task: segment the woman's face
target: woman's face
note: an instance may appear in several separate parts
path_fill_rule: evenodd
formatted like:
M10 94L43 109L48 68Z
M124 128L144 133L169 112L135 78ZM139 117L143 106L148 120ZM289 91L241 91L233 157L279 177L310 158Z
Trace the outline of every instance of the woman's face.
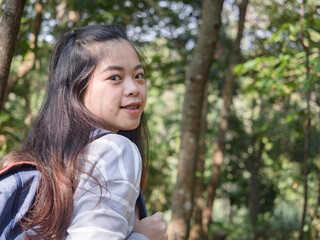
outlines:
M90 112L103 121L106 129L115 132L122 130L132 130L137 128L140 122L141 115L145 107L147 96L146 86L144 76L144 70L134 49L128 41L124 40L109 41L105 44L98 44L95 50L99 51L103 56L90 77L88 86L85 91L83 100L85 106Z

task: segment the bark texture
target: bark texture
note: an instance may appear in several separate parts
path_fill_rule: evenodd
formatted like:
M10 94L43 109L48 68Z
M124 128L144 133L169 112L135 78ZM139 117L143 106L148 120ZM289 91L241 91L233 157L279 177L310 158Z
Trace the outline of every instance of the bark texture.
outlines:
M11 75L8 80L5 96L3 102L4 103L7 101L9 93L13 91L14 87L18 82L18 81L26 76L34 66L35 65L38 41L38 37L40 33L41 28L41 24L43 20L44 8L42 0L37 0L35 3L34 7L36 15L33 22L32 29L32 35L31 35L29 44L30 48L27 53L26 56L22 62L19 66L16 73Z
M196 161L198 152L198 142L200 129L201 113L201 108L204 96L204 91L205 87L213 60L214 52L218 39L221 22L221 13L223 0L204 0L202 8L201 26L192 60L187 70L185 83L186 87L185 99L183 107L183 113L181 127L181 144L179 154L177 182L174 189L172 205L172 218L168 227L169 239L182 240L188 239L189 228L189 224L193 208L193 197Z
M204 233L208 235L208 230L209 226L212 216L212 210L213 204L218 186L221 172L221 166L223 163L225 143L225 135L228 129L230 113L230 109L232 102L233 93L234 77L233 70L235 66L239 63L241 55L240 54L240 46L243 33L247 7L249 0L243 0L239 6L239 16L237 36L234 43L228 66L228 70L223 89L222 93L222 97L224 101L224 105L220 113L220 118L218 138L214 145L214 153L212 157L213 162L210 181L207 188L207 192L208 194L206 207L203 213L203 219Z
M20 27L20 23L23 12L23 10L26 0L7 0L4 11L1 17L0 26L0 111L2 110L5 93L7 85L8 79L11 63L13 56L16 42Z
M202 216L203 211L205 204L203 196L204 186L204 172L205 168L206 150L206 143L205 139L207 131L207 125L208 103L207 97L208 93L208 83L205 89L205 97L203 101L202 108L201 123L198 156L196 167L195 183L194 204L194 224L191 229L190 233L189 240L203 240L205 237L203 233Z
M253 136L252 141L253 146L253 150L252 154L250 154L248 161L248 169L250 173L249 186L248 206L250 214L250 219L253 226L255 233L256 227L255 229L260 209L260 202L259 191L260 183L259 172L261 165L261 158L263 153L264 147L264 145L262 141L257 142L257 136ZM257 236L256 232L255 234L255 239L254 237L255 240Z

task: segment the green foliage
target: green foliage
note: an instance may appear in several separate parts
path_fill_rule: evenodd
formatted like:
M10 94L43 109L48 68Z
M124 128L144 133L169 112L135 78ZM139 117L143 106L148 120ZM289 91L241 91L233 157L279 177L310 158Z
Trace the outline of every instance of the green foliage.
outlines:
M224 230L227 234L227 239L252 239L254 231L257 239L297 239L302 206L303 192L302 172L300 165L304 158L304 149L306 118L306 90L311 91L314 100L318 101L319 77L319 25L313 25L317 20L314 2L307 6L306 18L304 25L305 37L303 41L309 48L309 56L310 78L306 78L306 57L300 37L301 28L300 24L299 7L295 2L287 1L285 7L273 0L264 4L260 3L252 4L258 9L263 5L261 16L270 19L267 25L260 25L265 33L261 38L255 38L254 42L259 48L254 56L252 50L244 51L248 60L238 65L234 70L239 88L234 100L234 114L232 115L226 144L225 163L221 180L221 186L218 192L218 197L229 200L232 211L229 216L219 219L214 223L212 231ZM262 156L259 177L260 190L259 194L260 202L260 215L258 221L253 229L246 215L239 218L243 221L238 225L233 220L248 203L248 182L250 175L246 164L251 153L258 141L263 141L265 148ZM309 161L311 165L319 158L319 138L314 136L319 136L319 114L319 103L311 101L312 126L314 126L311 131ZM316 198L320 190L309 180L309 185L316 194L308 199ZM306 228L306 236L309 240L311 228ZM318 171L318 167L310 168L311 172ZM317 205L313 201L309 208L313 208ZM277 8L277 13L272 10Z
M319 54L320 34L319 3L315 0L307 1L305 16L303 23L304 38L301 39L300 11L301 3L293 0L285 1L266 1L258 0L250 3L242 49L242 62L233 69L236 79L232 110L225 145L225 160L213 211L214 220L210 228L210 237L214 237L223 231L229 240L253 239L253 235L257 233L259 239L296 239L300 221L303 195L303 183L301 165L304 155L304 143L306 132L306 94L311 91L311 100L310 104L312 119L309 160L310 166L309 186L310 190L309 201L311 210L317 208L319 172L320 98L320 58ZM198 33L201 1L111 1L49 0L44 2L45 11L37 49L35 66L24 77L20 78L10 94L0 115L0 152L1 156L19 147L40 107L43 98L48 72L48 60L54 41L64 32L77 27L95 23L117 23L126 28L129 36L138 47L146 63L146 71L148 79L148 105L146 110L151 136L149 180L146 192L147 206L150 214L156 211L165 211L165 221L170 220L171 199L177 172L176 168L180 143L180 125L183 101L185 72L190 61ZM237 1L225 2L225 14L216 59L210 72L209 97L208 130L205 136L208 150L204 180L206 186L211 173L211 160L213 152L213 142L218 138L219 116L222 105L221 92L226 75L229 57L236 25L234 7ZM250 173L247 162L262 141L264 145L259 173L260 196L260 212L257 223L253 226L249 220L248 199ZM27 1L12 65L11 76L16 74L20 65L32 49L30 42L32 35L35 12L34 7L35 1ZM309 215L307 219L306 237L311 236L312 228L320 222L312 222ZM308 62L310 69L309 79L306 74L306 54L302 46L302 42L309 48ZM0 6L5 5L0 0Z

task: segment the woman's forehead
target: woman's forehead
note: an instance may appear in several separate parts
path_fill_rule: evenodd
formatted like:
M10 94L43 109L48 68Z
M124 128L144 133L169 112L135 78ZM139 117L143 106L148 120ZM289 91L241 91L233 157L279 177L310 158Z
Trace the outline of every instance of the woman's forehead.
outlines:
M127 68L134 70L139 66L139 68L143 68L139 57L136 51L129 41L123 40L112 41L112 44L111 41L105 43L101 43L100 46L95 49L98 55L98 61L95 69L97 73L102 73L107 71L116 70L122 71Z
M110 62L108 61L117 62L117 61L121 62L129 60L139 62L140 64L140 60L138 55L132 44L125 40L116 40L111 42L102 43L100 47L96 49L96 50L100 56L99 59L101 60L98 62Z

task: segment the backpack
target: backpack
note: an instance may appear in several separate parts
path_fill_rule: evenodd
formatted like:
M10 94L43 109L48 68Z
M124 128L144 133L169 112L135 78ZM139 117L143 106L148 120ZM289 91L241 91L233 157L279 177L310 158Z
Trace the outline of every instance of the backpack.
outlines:
M22 230L18 223L28 211L32 204L40 179L40 174L33 162L20 162L19 163L15 163L5 168L0 171L0 240L9 240L16 239L18 240L29 239L26 237L27 233Z

